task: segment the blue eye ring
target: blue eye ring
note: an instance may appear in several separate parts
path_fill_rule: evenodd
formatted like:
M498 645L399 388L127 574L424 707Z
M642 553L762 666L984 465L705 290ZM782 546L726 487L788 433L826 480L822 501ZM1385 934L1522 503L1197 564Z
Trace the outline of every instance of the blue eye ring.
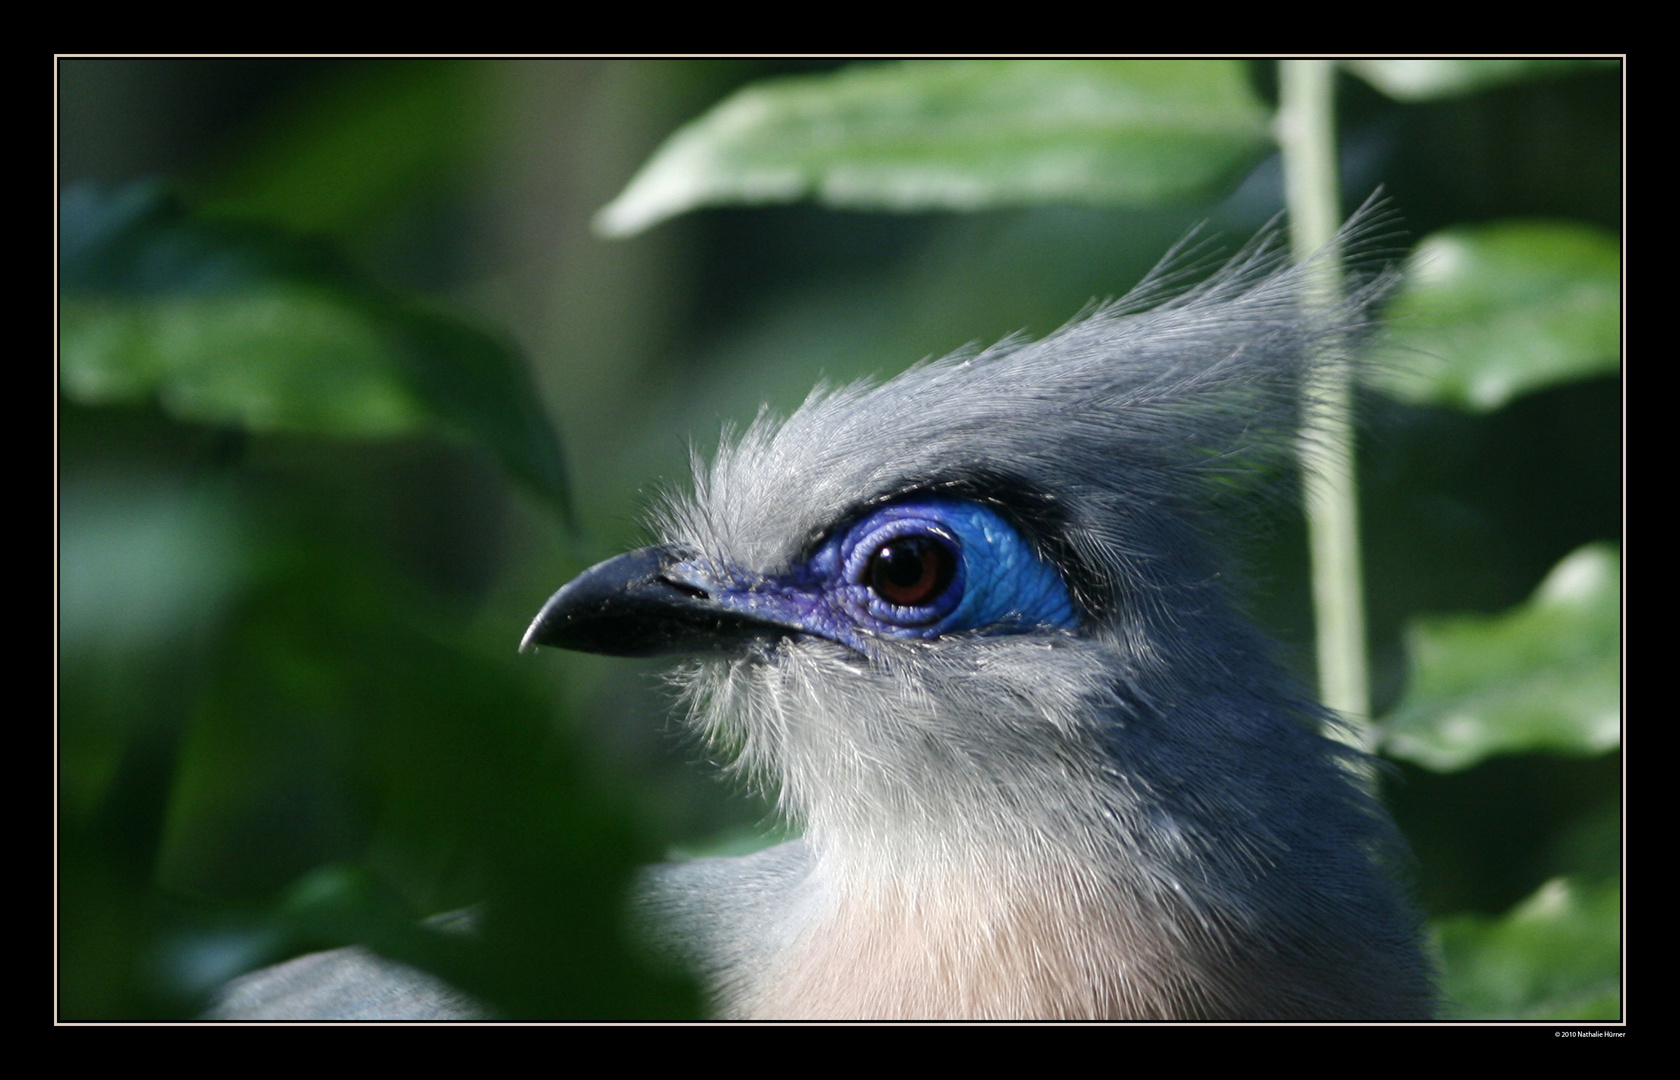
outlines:
M877 508L829 538L804 563L802 585L829 614L812 617L817 633L850 645L869 636L931 640L951 633L1008 634L1040 629L1077 629L1079 622L1066 586L1057 571L1027 543L1016 526L987 505L962 500L927 497Z
M870 617L892 626L923 628L937 622L955 610L963 596L965 577L962 542L954 531L923 513L906 508L886 510L849 535L844 548L842 571L845 581L857 589L864 608Z

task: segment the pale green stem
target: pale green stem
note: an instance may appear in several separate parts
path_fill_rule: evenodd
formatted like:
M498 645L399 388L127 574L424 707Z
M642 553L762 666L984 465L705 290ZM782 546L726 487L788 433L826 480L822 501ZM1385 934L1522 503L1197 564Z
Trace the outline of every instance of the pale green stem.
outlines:
M1324 703L1341 715L1361 749L1372 749L1363 591L1359 536L1350 368L1343 364L1328 364L1309 393L1300 441L1312 571L1320 693ZM1333 105L1334 63L1327 60L1282 60L1277 134L1282 151L1293 251L1298 261L1316 255L1307 303L1325 312L1342 302L1341 252L1331 249L1341 218Z

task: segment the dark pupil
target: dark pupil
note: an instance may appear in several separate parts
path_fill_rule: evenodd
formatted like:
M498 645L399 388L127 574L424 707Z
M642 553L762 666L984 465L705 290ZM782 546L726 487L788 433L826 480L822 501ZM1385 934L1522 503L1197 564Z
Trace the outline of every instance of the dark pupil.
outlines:
M868 584L877 595L892 604L903 606L922 606L937 598L950 585L955 572L955 559L948 546L928 537L912 536L894 540L878 549L871 558L867 568Z

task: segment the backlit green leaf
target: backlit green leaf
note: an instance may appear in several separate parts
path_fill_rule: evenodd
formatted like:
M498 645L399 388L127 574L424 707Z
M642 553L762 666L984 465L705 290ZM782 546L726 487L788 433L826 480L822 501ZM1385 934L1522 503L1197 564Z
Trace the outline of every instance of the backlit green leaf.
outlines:
M1621 893L1618 881L1594 886L1559 877L1551 881L1501 918L1466 915L1440 921L1436 927L1443 957L1443 1017L1453 1019L1567 1020L1621 1020Z
M567 503L562 450L520 357L510 347L464 323L391 296L353 271L331 248L278 228L197 216L155 186L139 185L113 190L73 188L61 200L60 275L60 387L69 399L88 406L153 401L174 418L261 432L382 437L439 429L474 442L563 510Z
M1480 227L1443 231L1424 239L1410 261L1407 276L1388 313L1395 339L1387 364L1375 372L1375 384L1391 395L1407 402L1451 405L1479 411L1496 410L1518 395L1559 383L1614 373L1620 366L1620 244L1615 236L1585 225L1559 222L1506 222Z
M1557 59L1472 58L1468 59L1359 59L1343 61L1343 66L1391 97L1403 101L1422 101L1466 95L1490 87L1537 78L1542 78L1619 65L1618 59Z
M809 197L832 206L879 210L975 209L1052 202L1150 204L1203 192L1257 156L1268 145L1267 112L1249 87L1242 63L1217 60L945 60L859 65L832 74L787 78L749 86L673 135L595 221L600 232L628 236L670 217L707 204L789 202Z
M1498 616L1460 616L1417 620L1405 636L1413 674L1405 697L1381 727L1386 752L1438 771L1462 770L1494 754L1545 751L1587 755L1609 751L1620 744L1620 550L1600 543L1580 549L1555 566L1528 602Z

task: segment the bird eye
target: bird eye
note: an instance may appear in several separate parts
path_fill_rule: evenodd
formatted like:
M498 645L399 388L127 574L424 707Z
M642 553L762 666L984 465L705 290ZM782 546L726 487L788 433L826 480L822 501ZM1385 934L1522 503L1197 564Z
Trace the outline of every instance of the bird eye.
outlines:
M971 631L987 634L1017 633L1040 627L1073 628L1078 624L1065 586L1055 568L1037 555L1009 522L987 506L959 500L926 497L886 505L833 538L812 559L808 572L835 586L829 596L842 616L867 634L892 638L930 640Z
M865 580L872 591L888 603L903 607L923 607L937 600L950 586L956 575L957 555L948 544L937 538L925 535L898 536L877 548L869 558L865 571Z

